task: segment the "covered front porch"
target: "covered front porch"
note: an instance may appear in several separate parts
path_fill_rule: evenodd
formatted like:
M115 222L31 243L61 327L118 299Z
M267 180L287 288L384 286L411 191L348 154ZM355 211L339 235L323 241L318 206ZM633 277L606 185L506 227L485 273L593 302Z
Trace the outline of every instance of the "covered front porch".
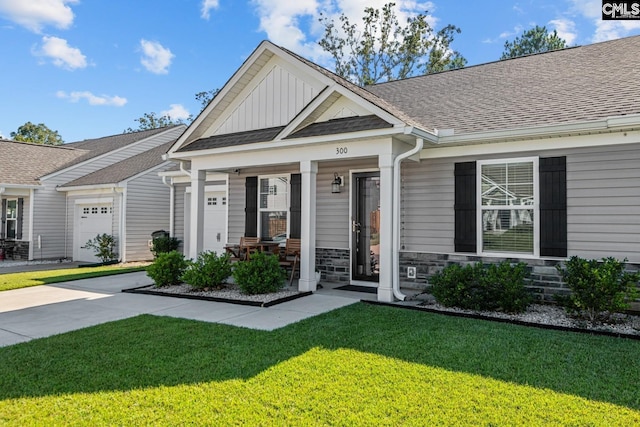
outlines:
M257 237L265 241L293 238L300 239L301 247L298 286L299 291L313 291L317 290L316 271L320 271L326 281L337 284L351 284L373 288L379 301L391 301L404 298L397 288L394 293L394 277L397 284L397 247L394 252L395 228L393 218L398 203L394 199L394 163L399 151L406 153L411 146L390 137L350 142L341 153L340 148L324 143L322 147L303 147L284 153L282 149L260 151L240 156L236 153L191 157L190 170L182 169L190 175L189 234L184 252L193 259L206 247L206 241L216 236L207 236L204 213L208 201L205 195L207 176L216 173L226 173L228 177L227 224L227 244L237 244L241 237ZM309 158L295 162L283 162L283 158Z

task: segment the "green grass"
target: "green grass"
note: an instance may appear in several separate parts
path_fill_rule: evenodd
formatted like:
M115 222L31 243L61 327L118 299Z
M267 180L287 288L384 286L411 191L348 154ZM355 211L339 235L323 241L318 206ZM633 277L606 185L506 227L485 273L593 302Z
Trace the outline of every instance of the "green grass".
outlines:
M564 425L637 426L640 422L640 341L543 330L358 303L269 333L223 325L146 315L0 349L0 424L15 425L230 425Z
M48 270L0 274L0 291L17 289L46 284L50 284L75 280L119 274L140 271L144 271L146 267L130 267L108 266L95 267Z

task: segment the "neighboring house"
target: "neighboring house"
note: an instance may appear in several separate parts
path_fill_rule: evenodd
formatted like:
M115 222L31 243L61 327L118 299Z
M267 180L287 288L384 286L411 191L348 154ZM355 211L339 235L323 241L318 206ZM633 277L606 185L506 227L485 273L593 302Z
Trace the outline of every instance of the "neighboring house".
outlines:
M71 258L78 261L92 262L97 260L93 251L84 248L87 241L102 233L114 235L118 244L116 251L122 261L146 260L152 258L148 244L152 231L169 228L169 188L158 176L158 172L171 167L171 163L162 159L162 155L186 128L180 126L123 134L71 143L57 147L1 141L0 158L0 189L5 188L2 195L3 217L2 224L3 236L15 241L20 250L14 250L14 257L20 259L42 259ZM9 214L16 216L15 232ZM19 205L14 215L14 204ZM16 218L22 218L19 225Z
M497 62L361 88L270 42L262 42L169 151L166 157L181 162L183 174L188 174L190 193L188 214L180 221L179 201L174 203L176 227L188 230L187 254L194 258L211 236L205 235L206 188L210 174L228 175L228 241L236 244L242 235L273 239L284 235L302 239L299 289L316 290L314 269L320 269L328 280L376 285L379 301L405 298L400 286L424 285L426 277L451 262L522 260L533 266L533 282L545 298L560 285L554 265L572 255L593 258L611 256L640 264L640 86L637 81L640 64L640 36Z

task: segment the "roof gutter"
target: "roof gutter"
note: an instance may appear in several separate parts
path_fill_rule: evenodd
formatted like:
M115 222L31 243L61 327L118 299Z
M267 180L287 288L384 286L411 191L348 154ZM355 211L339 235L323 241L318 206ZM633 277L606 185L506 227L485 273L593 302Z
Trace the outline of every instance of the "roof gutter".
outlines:
M493 142L517 139L532 139L557 136L557 135L576 134L582 134L586 132L601 132L617 130L640 128L640 114L631 114L633 115L615 116L597 120L585 121L562 124L539 126L492 131L477 132L455 135L442 135L438 137L436 143L440 145Z
M400 291L399 276L399 259L400 237L400 198L401 186L400 173L401 171L400 166L402 161L420 152L424 146L424 139L421 137L416 137L416 144L414 148L397 156L394 160L393 177L394 188L393 195L393 234L392 249L393 253L392 264L392 288L394 296L401 301L406 300L406 295Z

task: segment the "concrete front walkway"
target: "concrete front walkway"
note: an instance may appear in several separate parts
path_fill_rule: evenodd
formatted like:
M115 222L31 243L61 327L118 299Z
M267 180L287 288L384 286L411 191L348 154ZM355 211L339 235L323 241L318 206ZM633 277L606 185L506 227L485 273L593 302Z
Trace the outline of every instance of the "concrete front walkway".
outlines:
M329 290L266 308L247 306L225 303L126 293L120 290L152 283L144 271L99 278L88 279L0 292L0 347L58 334L99 324L145 314L184 318L263 330L273 330L297 321L357 302L364 294L334 291Z

